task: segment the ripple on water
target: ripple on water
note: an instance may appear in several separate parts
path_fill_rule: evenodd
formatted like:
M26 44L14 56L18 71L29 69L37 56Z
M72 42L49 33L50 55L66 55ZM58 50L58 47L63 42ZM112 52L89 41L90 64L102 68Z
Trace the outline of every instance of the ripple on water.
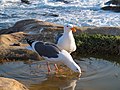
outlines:
M108 76L106 75L110 75L109 74L114 72L114 68L115 68L114 64L108 61L102 59L90 58L85 59L87 58L81 58L83 61L80 62L80 64L84 72L83 74L83 78L81 79L93 79Z
M30 90L35 90L39 89L46 90L50 88L52 90L64 89L67 90L77 90L84 89L88 90L92 89L94 90L105 89L114 90L120 88L119 86L120 80L120 65L118 64L113 63L106 60L94 58L90 57L91 58L79 58L81 59L76 61L80 66L82 70L82 74L80 78L77 77L77 74L76 74L72 72L67 68L65 66L61 67L60 65L59 69L63 68L62 72L60 72L56 74L55 75L53 71L52 72L49 76L47 73L47 70L45 61L31 61L26 63L26 62L19 61L17 62L10 62L2 64L0 64L0 75L2 75L6 77L14 78L23 82L27 85L30 86ZM54 69L53 64L52 66L51 66L54 71Z

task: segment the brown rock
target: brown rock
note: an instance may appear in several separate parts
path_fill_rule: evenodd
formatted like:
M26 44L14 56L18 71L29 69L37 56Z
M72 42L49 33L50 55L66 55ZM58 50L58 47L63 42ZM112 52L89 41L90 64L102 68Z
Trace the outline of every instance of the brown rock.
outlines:
M28 88L19 82L13 79L6 78L2 77L0 77L0 90L28 90Z
M82 30L82 32L90 34L99 34L112 35L120 35L120 27L90 27L84 30Z
M24 37L28 35L27 34L22 32L16 32L18 33L6 34L0 35L0 52L1 50L0 55L0 62L5 59L6 61L6 59L13 60L24 60L33 59L38 60L39 58L39 56L34 52L26 49L25 47L28 46L25 42Z
M14 26L7 29L1 30L0 29L0 34L3 34L1 35L0 36L0 60L5 59L20 59L25 60L31 59L38 60L39 58L37 54L35 52L25 49L25 46L28 46L24 38L29 38L29 39L45 41L50 42L54 42L55 40L55 35L56 35L63 32L63 26L61 25L53 24L55 23L46 22L34 19L29 19L27 20L22 20L17 22ZM76 27L77 31L78 32L73 34L77 34L82 33L95 34L99 34L116 35L120 35L120 27ZM14 43L20 43L20 47L19 45L11 45Z
M23 20L16 22L16 24L14 26L7 29L0 30L0 34L8 34L16 32L22 32L20 31L25 32L32 32L39 33L41 29L42 30L62 30L63 28L63 26L48 22L46 22L34 19L26 19L28 20Z

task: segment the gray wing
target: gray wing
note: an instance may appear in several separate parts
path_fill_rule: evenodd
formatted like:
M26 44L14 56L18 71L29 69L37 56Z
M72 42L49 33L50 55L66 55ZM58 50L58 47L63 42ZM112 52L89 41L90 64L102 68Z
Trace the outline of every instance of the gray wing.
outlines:
M57 44L59 39L63 34L64 33L59 33L61 34L57 34L57 36L55 38L55 44Z
M57 58L60 51L60 50L56 45L47 43L39 42L37 42L34 47L36 51L37 51L40 56L42 56L50 58Z

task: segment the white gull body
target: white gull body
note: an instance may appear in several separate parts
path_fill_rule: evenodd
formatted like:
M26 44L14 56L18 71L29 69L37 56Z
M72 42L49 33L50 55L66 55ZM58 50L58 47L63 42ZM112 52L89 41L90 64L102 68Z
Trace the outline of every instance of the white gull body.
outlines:
M60 37L58 37L57 45L61 48L65 50L70 53L74 52L76 50L76 46L74 37L72 31L75 32L76 32L76 31L73 25L71 24L67 24L69 25L64 25L64 32L62 36Z

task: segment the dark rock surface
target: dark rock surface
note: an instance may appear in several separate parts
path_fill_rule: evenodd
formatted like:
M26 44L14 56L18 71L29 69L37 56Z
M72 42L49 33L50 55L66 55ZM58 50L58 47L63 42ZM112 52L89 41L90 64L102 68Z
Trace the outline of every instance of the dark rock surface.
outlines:
M116 12L120 12L120 6L107 6L100 8L103 10L108 10Z
M21 0L21 2L26 4L30 4L30 1L26 0Z
M111 0L107 2L106 2L104 7L100 8L103 10L108 10L116 12L120 12L120 0Z
M111 4L116 5L120 5L120 0L111 0L107 2L106 1L105 5L110 5Z

